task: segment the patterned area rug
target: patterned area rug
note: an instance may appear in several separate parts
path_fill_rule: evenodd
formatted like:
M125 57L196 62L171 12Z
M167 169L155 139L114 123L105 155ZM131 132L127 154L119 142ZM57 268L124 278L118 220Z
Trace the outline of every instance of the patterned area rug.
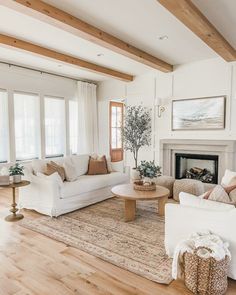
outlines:
M20 224L29 229L36 231L56 240L63 242L68 245L75 247L120 267L135 273L146 278L159 283L168 284L172 281L171 270L171 266L172 260L166 256L164 248L164 218L157 215L157 202L137 202L137 207L136 220L131 222L124 223L124 204L121 199L113 198L56 218L52 218L44 216L31 220L25 218Z

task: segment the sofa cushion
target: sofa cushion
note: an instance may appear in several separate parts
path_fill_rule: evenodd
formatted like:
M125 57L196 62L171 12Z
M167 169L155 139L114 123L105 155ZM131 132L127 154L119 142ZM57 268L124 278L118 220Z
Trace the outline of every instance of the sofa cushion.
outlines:
M236 208L235 207L235 206L228 204L223 203L205 199L200 198L194 195L187 193L182 192L179 194L180 204L182 206L186 206L196 208L206 209L212 211L228 211Z
M90 156L85 154L83 155L72 155L71 158L72 163L75 167L76 169L77 177L78 177L87 173L88 169L89 157Z
M66 198L73 197L73 196L81 194L100 189L105 187L112 186L123 183L128 182L129 178L126 174L118 172L112 172L112 173L104 175L84 175L79 177L77 181L71 182L64 182L64 184L61 191L61 198Z

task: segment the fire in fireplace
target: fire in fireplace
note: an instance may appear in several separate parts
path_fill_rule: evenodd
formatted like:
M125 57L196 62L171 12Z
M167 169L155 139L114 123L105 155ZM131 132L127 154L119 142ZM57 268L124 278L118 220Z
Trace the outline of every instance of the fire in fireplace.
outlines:
M218 180L218 156L214 155L196 154L184 154L176 153L175 156L175 175L176 179L188 178L195 179L199 180L206 183L212 183L216 184Z

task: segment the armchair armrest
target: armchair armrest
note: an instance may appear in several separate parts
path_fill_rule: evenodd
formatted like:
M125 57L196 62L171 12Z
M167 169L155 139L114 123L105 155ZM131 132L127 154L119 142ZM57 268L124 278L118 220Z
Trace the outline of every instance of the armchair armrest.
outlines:
M112 170L116 172L120 172L123 173L125 172L124 161L121 161L117 162L111 162Z
M61 190L59 183L52 179L46 179L29 173L24 177L31 182L30 185L23 187L19 189L19 207L22 208L33 209L41 213L47 214L54 217L54 210L59 199L60 198Z

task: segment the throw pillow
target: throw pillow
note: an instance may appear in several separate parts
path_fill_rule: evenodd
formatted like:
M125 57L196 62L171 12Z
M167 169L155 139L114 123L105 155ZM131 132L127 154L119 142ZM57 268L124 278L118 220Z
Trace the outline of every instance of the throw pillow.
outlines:
M231 203L230 197L229 196L225 189L221 185L217 185L212 191L209 195L208 200L216 201L226 203Z
M228 186L233 179L235 176L236 178L236 172L231 171L228 169L226 169L225 173L222 179L221 185L224 186Z
M108 174L109 172L107 167L107 163L106 158L107 157L103 156L97 159L93 159L90 155L88 169L87 175L91 175Z
M72 155L71 157L71 161L73 165L74 165L76 169L77 177L81 176L86 174L88 170L89 156L90 155L84 154L80 155Z
M58 173L62 180L63 182L65 179L65 169L63 167L52 161L49 162L51 163L47 163L46 168L45 175L50 175L56 172Z
M36 175L41 178L56 182L57 183L58 183L61 188L63 186L63 182L61 178L58 173L59 172L54 172L54 173L50 175L46 175L42 173L38 172Z
M202 199L194 195L182 192L181 192L179 196L181 206L186 206L195 208L206 209L210 211L228 211L236 208L233 205L217 202L210 200Z
M68 160L66 160L63 165L63 166L65 170L65 176L67 181L71 182L76 180L77 178L77 172L75 166Z
M37 159L33 159L31 164L32 166L33 171L36 176L38 172L43 173L46 171L46 164L45 160Z
M236 189L235 189L233 190L229 193L229 196L232 203L236 204Z
M107 166L109 173L113 171L111 161L111 157L106 157L107 165ZM104 155L100 156L99 155L95 153L91 155L92 158L96 160L101 159L103 156Z
M110 174L113 170L112 168L111 157L108 157L106 158L107 162L107 167Z
M232 178L229 184L229 186L231 186L236 185L236 176Z

